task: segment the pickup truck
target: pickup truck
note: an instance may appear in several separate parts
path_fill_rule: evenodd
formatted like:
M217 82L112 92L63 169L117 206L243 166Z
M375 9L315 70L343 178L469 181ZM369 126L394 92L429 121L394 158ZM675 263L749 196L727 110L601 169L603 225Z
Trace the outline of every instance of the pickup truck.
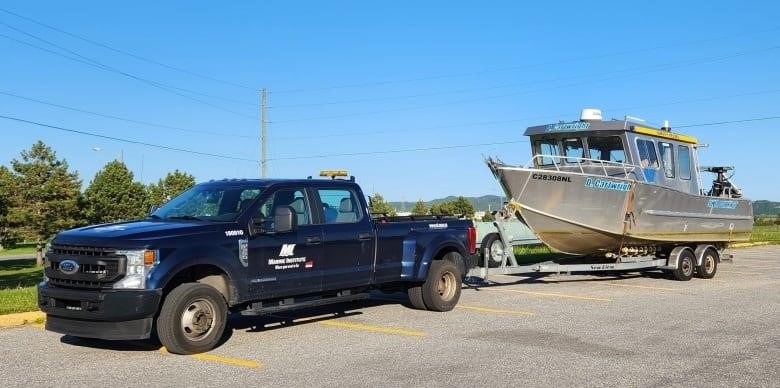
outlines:
M476 231L471 221L437 216L416 217L372 217L360 187L352 179L264 179L221 180L198 184L160 207L141 220L83 227L58 233L45 252L44 281L38 285L38 305L46 315L46 329L71 336L115 340L158 338L169 352L183 354L206 352L216 346L222 337L230 314L257 315L366 298L372 289L407 292L412 307L436 311L450 311L459 301L463 277L475 263Z

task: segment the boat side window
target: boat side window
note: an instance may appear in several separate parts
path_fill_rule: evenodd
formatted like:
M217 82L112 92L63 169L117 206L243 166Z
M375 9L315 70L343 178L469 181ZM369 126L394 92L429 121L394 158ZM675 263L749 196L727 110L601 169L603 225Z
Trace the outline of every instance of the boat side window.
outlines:
M537 160L535 161L541 165L550 165L561 162L558 158L553 158L561 155L560 154L558 146L556 139L541 139L535 141L535 149L537 155L545 155Z
M587 141L590 158L604 161L608 161L622 163L626 161L623 143L619 136L605 136L601 137L588 137Z
M566 157L566 163L578 163L582 157L584 159L584 150L582 140L581 138L564 138L563 143L564 154Z
M688 146L680 145L678 147L678 151L679 175L681 179L687 180L691 180L691 163L690 150Z
M674 166L674 162L673 147L670 143L663 142L659 142L659 149L661 164L665 177L670 178L675 178Z
M654 142L650 140L642 139L638 139L636 140L640 161L641 168L642 167L658 168L659 165Z

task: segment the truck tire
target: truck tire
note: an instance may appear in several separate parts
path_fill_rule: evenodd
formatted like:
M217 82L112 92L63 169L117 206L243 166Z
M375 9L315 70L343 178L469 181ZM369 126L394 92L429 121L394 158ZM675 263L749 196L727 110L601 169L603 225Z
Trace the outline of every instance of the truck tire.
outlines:
M415 308L421 310L428 310L424 302L422 294L422 286L416 286L414 287L408 287L407 292L409 298L410 304Z
M696 276L700 278L706 279L710 279L714 277L716 273L719 257L718 259L719 254L714 248L710 247L703 252L701 265L696 267Z
M156 322L158 336L161 343L170 353L181 354L191 354L205 352L214 348L222 337L227 322L227 307L224 297L214 288L208 285L199 283L184 283L173 289L165 298L159 315Z
M422 295L424 303L428 310L441 312L453 310L458 301L461 293L462 281L462 276L458 267L453 261L447 260L437 260L432 262L425 282L421 287Z
M696 265L696 259L694 254L688 249L684 249L680 254L678 259L677 268L671 272L675 279L681 281L686 281L690 280L693 276L695 271Z
M495 233L492 233L487 235L483 241L482 247L483 257L482 265L484 265L486 259L489 268L499 268L505 259L506 244L502 241L499 234Z

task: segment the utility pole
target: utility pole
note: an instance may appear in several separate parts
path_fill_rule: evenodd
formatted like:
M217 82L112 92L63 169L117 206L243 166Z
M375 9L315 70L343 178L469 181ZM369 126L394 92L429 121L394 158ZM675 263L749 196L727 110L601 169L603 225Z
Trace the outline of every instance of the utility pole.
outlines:
M267 108L267 89L263 88L261 91L261 177L266 179L267 175Z

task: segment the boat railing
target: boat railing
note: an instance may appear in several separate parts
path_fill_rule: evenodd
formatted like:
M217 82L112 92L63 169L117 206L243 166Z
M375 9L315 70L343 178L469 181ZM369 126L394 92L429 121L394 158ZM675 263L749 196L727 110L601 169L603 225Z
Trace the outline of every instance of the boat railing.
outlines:
M583 174L600 174L606 177L620 177L638 181L651 182L653 179L647 175L654 175L656 169L652 168L644 168L638 165L621 162L608 161L597 159L585 158L557 155L549 155L539 154L534 156L526 165L527 168L538 168L551 167L560 172L565 172L578 171Z

